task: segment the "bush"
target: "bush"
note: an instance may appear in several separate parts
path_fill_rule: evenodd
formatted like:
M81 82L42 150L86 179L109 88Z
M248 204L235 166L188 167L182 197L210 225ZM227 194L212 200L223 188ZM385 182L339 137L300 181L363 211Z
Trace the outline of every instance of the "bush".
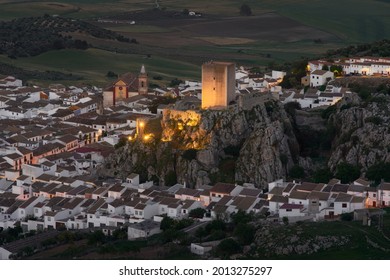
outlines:
M304 170L301 166L297 165L294 165L289 171L289 176L292 178L296 179L300 179L304 177L305 173L304 174Z
M336 175L335 173L336 178L340 179L343 184L352 182L360 177L360 169L356 166L347 163L341 162L343 163L338 164L336 168Z
M215 250L216 255L222 258L227 258L233 254L238 253L241 251L241 248L239 244L234 240L230 238L223 240L216 248L216 252Z
M175 171L171 170L165 175L164 179L165 185L166 186L172 186L176 184L177 182L177 176Z
M111 78L116 78L119 76L117 74L112 71L108 71L106 75L106 77Z
M242 4L244 5L241 5L240 10L240 15L247 16L253 15L252 14L251 8L246 4Z
M333 174L330 170L329 168L324 168L316 171L313 175L313 181L316 183L325 183L329 182L329 180L333 178Z
M255 227L253 225L241 223L242 224L238 224L235 229L233 234L237 239L240 245L248 245L252 243L254 239L256 231Z
M344 213L340 215L341 220L344 221L352 221L354 217L353 213Z
M192 209L189 213L189 217L194 218L199 218L199 219L203 218L205 213L206 213L206 210L202 208L195 208L197 209Z
M372 180L370 181L375 181L376 184L379 184L383 178L384 181L390 181L390 163L380 162L378 163L373 165L368 168L366 174L367 179Z
M182 83L185 83L183 82L185 81L175 78L170 82L169 86L172 87L176 86Z

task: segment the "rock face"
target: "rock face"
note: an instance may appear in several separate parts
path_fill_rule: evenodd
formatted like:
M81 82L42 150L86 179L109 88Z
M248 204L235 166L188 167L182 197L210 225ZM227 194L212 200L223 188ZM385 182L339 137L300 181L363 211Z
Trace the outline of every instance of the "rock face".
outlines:
M355 97L353 101L339 104L336 112L330 116L328 124L335 132L335 137L332 144L332 151L328 165L333 171L340 162L346 162L360 167L363 172L372 165L381 161L390 162L390 132L389 128L390 122L390 97L382 94L376 94L369 101L363 102L364 101L357 102Z
M191 186L195 187L221 180L252 183L259 188L264 188L268 182L286 176L286 171L299 161L299 146L296 139L289 119L281 104L275 101L268 101L253 107L249 110L245 110L232 106L225 110L215 110L199 111L199 115L185 113L181 114L176 111L165 115L162 121L163 141L156 141L152 143L130 142L107 159L101 174L106 175L125 177L131 172L138 172L146 179L158 179L161 184L165 184L169 176L175 174L178 183L186 183Z

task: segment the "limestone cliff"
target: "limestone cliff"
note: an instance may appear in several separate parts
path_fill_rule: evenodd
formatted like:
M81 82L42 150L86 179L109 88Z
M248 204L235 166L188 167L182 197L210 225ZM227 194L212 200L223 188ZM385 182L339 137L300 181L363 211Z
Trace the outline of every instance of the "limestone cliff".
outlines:
M286 172L299 160L299 146L295 137L290 121L281 104L277 101L269 100L246 110L233 106L223 110L211 110L196 112L179 113L176 111L166 112L162 121L162 141L156 140L145 143L139 141L129 142L106 160L102 175L107 175L125 177L131 172L138 172L145 178L157 180L162 184L172 183L171 179L176 179L180 183L185 183L194 187L219 181L254 183L258 188L264 188L267 182L286 176Z
M335 135L332 145L332 152L329 160L328 165L333 171L339 162L346 162L360 167L363 172L370 166L381 161L390 162L390 132L389 128L390 122L390 96L381 94L375 94L365 101L361 100L355 95L339 104L335 113L331 115L328 122L328 126L334 131Z

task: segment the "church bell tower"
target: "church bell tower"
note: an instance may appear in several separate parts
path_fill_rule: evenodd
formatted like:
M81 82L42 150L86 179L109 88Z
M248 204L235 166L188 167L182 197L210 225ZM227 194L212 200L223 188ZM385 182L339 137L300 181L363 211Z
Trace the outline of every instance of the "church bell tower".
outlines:
M142 65L140 72L138 76L138 82L139 80L138 89L138 93L141 94L148 94L148 76L146 72L145 67L146 66Z

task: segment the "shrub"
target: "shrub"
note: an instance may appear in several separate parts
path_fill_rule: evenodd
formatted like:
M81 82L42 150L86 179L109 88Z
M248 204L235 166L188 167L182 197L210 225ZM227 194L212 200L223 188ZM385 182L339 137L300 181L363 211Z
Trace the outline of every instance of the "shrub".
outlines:
M233 254L238 253L241 251L241 248L239 244L234 240L230 238L223 240L216 248L216 252L215 250L216 255L223 258L227 258Z
M246 4L242 4L244 5L241 5L240 10L240 15L247 16L253 15L252 14L251 8Z
M344 213L340 215L341 220L344 221L352 221L354 216L353 217L353 213Z
M336 175L335 173L336 178L340 179L343 184L352 182L360 177L360 169L356 166L352 165L348 163L343 162L339 164L338 164L336 168Z
M176 184L177 183L177 179L176 172L172 170L171 170L165 175L164 180L166 186L172 186Z
M297 165L294 165L289 171L289 175L290 177L295 179L299 179L304 177L304 170L301 166Z
M205 209L201 208L195 208L197 209L192 209L189 213L189 217L196 218L203 218L206 211Z

